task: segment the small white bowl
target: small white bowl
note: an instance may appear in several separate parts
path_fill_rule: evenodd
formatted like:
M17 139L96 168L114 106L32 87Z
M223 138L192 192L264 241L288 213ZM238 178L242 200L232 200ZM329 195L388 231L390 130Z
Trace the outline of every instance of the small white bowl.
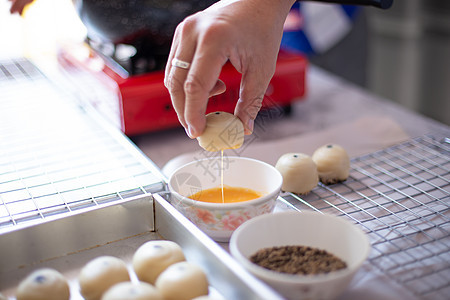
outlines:
M214 157L191 162L175 170L170 177L168 184L171 195L171 203L189 219L213 239L220 242L228 242L234 230L244 222L258 215L272 212L275 206L277 198L280 192L283 179L279 171L273 166L258 160L242 157L232 157L224 156L223 161L223 184L229 186L247 188L264 194L259 198L243 202L231 203L210 203L193 200L187 197L199 191L221 186L221 171L222 161L221 157Z
M233 234L230 241L230 251L234 258L239 262L251 273L271 286L281 294L289 299L334 299L345 291L351 280L366 259L371 249L368 238L362 230L344 218L315 212L307 212L285 211L257 217L244 223ZM260 249L288 245L297 245L308 246L325 250L335 255L346 262L348 268L326 274L312 275L292 275L269 270L251 262L249 258Z

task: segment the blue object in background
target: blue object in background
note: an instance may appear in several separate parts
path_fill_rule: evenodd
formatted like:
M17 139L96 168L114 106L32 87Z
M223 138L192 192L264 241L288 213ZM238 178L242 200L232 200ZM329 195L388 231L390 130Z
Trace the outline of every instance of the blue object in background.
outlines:
M340 24L352 24L356 17L360 8L356 6L348 5L323 4L311 3L302 3L296 2L291 9L285 24L284 34L281 43L281 48L292 51L297 51L310 56L323 53L324 52L324 48L315 47L312 41L314 37L308 35L312 34L305 29L306 22L310 22L311 27L316 25L313 23L324 22L319 19L327 17L326 11L321 14L320 13L313 16L308 14L312 9L302 10L302 6L310 5L318 5L318 9L323 8L327 9L331 8L323 5L333 5L338 14L333 14L333 18L345 18L345 20L340 20L336 26ZM341 35L345 35L349 26L344 26L338 34ZM330 46L336 42L334 40L329 42ZM326 30L326 27L315 31ZM328 28L331 30L340 30L335 28Z

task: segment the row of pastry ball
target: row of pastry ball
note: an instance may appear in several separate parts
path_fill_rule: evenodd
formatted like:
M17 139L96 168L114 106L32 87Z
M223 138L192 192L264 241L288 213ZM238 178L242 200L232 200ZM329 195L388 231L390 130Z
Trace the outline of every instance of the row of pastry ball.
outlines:
M279 158L275 166L279 170L283 177L282 191L291 192L297 194L307 194L318 184L319 180L325 184L332 184L344 181L349 177L350 161L349 156L344 148L336 144L328 144L319 148L313 153L312 157L302 153L286 153Z
M127 266L123 260L112 256L100 256L90 261L81 269L78 279L81 295L87 300L167 300L208 299L208 281L206 275L200 267L186 261L181 247L175 242L163 240L154 240L145 243L136 250L132 262L133 269L140 282L131 282ZM70 300L69 284L64 276L56 270L47 268L37 270L32 273L19 284L16 294L17 300Z

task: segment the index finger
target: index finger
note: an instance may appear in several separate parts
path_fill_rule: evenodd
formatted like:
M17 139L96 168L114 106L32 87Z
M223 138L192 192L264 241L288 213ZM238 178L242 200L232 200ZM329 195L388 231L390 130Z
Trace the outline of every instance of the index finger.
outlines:
M223 66L227 62L227 57L221 54L220 51L215 51L213 47L205 47L200 45L197 49L193 58L189 72L188 72L184 86L185 98L185 113L184 118L188 126L190 136L194 138L200 136L206 125L205 115L209 96L210 96L217 82Z

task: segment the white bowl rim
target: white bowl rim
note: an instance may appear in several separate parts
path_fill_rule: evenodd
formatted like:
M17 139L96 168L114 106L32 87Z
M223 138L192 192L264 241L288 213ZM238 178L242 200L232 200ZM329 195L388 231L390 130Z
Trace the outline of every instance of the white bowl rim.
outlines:
M273 180L278 180L277 188L271 192L264 194L258 198L246 201L241 202L227 203L214 203L199 201L189 198L180 194L172 188L171 183L171 179L173 175L186 166L206 160L217 159L217 157L211 158L206 158L193 161L183 165L174 170L170 176L168 181L168 185L169 189L172 194L176 194L185 203L192 203L193 206L208 209L214 209L218 210L225 209L239 209L255 205L269 201L273 198L277 198L279 193L281 192L281 188L283 180L281 173L273 166L263 161L251 158L246 157L234 156L228 156L228 158L252 161L263 165L267 167L272 170L277 177Z
M229 246L231 254L240 262L252 273L260 277L269 281L275 282L295 284L313 284L313 283L333 281L350 275L358 270L366 260L370 253L371 249L371 244L366 234L359 228L347 220L332 214L312 211L296 211L290 210L288 211L277 212L269 214L260 215L248 220L239 226L233 233L230 239ZM242 230L245 230L246 224L250 224L262 219L270 218L277 214L305 214L322 216L334 218L338 222L344 222L353 226L356 230L355 232L360 236L366 245L366 249L362 256L361 260L351 267L324 274L310 275L302 275L282 273L270 270L253 263L239 251L236 242L237 237Z

